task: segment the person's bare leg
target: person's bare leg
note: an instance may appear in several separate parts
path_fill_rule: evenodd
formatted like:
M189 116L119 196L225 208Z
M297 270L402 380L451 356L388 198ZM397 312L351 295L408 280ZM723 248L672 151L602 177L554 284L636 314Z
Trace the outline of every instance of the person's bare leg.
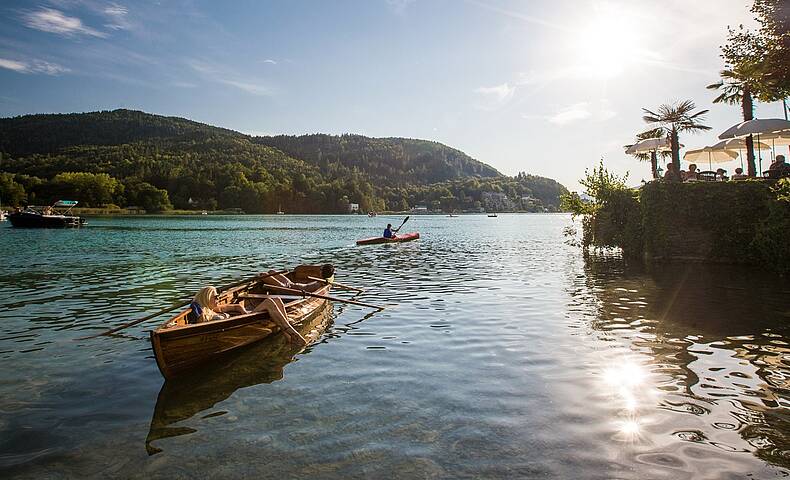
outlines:
M290 281L285 275L281 274L271 275L277 272L274 270L270 270L266 273L272 276L263 279L263 282L271 285L292 288L293 282Z
M307 344L306 340L299 334L288 321L287 313L283 303L279 298L267 298L252 310L253 312L266 310L269 314L270 318L275 322L292 342L303 345Z

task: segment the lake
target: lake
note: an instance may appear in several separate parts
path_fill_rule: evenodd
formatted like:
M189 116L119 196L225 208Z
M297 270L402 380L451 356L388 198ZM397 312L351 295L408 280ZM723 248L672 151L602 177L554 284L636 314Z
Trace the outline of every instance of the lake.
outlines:
M399 224L402 217L322 216L228 216L92 218L86 228L75 230L22 230L0 225L0 363L0 476L7 478L117 477L124 478L541 478L773 478L790 476L790 286L787 281L759 272L724 266L676 265L646 269L628 266L614 256L585 257L578 248L566 244L562 230L572 222L566 214L498 216L412 216L402 231L420 231L422 239L410 243L356 247L353 240L380 234L387 222ZM165 316L109 337L75 341L80 337L145 316L191 295L204 284L223 285L267 269L293 266L303 262L336 264L337 281L367 290L356 299L388 306L383 312L337 303L307 327L319 340L301 353L277 336L219 360L180 380L164 383L150 349L148 331L165 320Z

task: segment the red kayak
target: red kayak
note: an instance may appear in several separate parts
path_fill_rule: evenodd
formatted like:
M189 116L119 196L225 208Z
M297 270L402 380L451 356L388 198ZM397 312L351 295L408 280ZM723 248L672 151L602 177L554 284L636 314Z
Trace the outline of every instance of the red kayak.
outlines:
M395 243L411 241L420 238L420 235L417 231L412 233L398 234L395 238L375 237L359 240L355 243L358 245L383 244L381 243Z

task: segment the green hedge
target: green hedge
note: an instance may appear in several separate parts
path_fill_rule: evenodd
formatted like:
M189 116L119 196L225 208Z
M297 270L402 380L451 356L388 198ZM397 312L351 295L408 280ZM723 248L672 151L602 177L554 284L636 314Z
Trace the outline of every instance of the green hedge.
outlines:
M738 182L714 182L680 183L650 182L642 188L640 199L642 214L644 250L648 257L659 258L687 258L711 261L742 262L753 262L761 258L752 243L768 215L774 197L770 184L762 181L742 181Z
M642 257L652 261L679 261L744 263L762 266L784 275L790 275L790 178L777 182L755 181L680 183L656 181L645 184L640 191L614 188L605 191L605 200L594 205L578 202L577 214L583 216L584 227L583 246L588 247L620 247L626 257Z

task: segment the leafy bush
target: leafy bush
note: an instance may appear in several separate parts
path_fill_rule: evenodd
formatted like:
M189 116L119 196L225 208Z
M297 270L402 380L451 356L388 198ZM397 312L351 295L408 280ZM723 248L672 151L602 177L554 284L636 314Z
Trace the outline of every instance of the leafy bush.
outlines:
M606 169L601 161L598 167L585 171L585 176L579 183L586 188L586 194L593 198L589 201L585 201L576 193L562 194L561 199L561 208L572 213L574 217L582 216L582 247L620 247L627 258L642 254L642 232L640 208L636 192L625 185L627 176L619 177Z

